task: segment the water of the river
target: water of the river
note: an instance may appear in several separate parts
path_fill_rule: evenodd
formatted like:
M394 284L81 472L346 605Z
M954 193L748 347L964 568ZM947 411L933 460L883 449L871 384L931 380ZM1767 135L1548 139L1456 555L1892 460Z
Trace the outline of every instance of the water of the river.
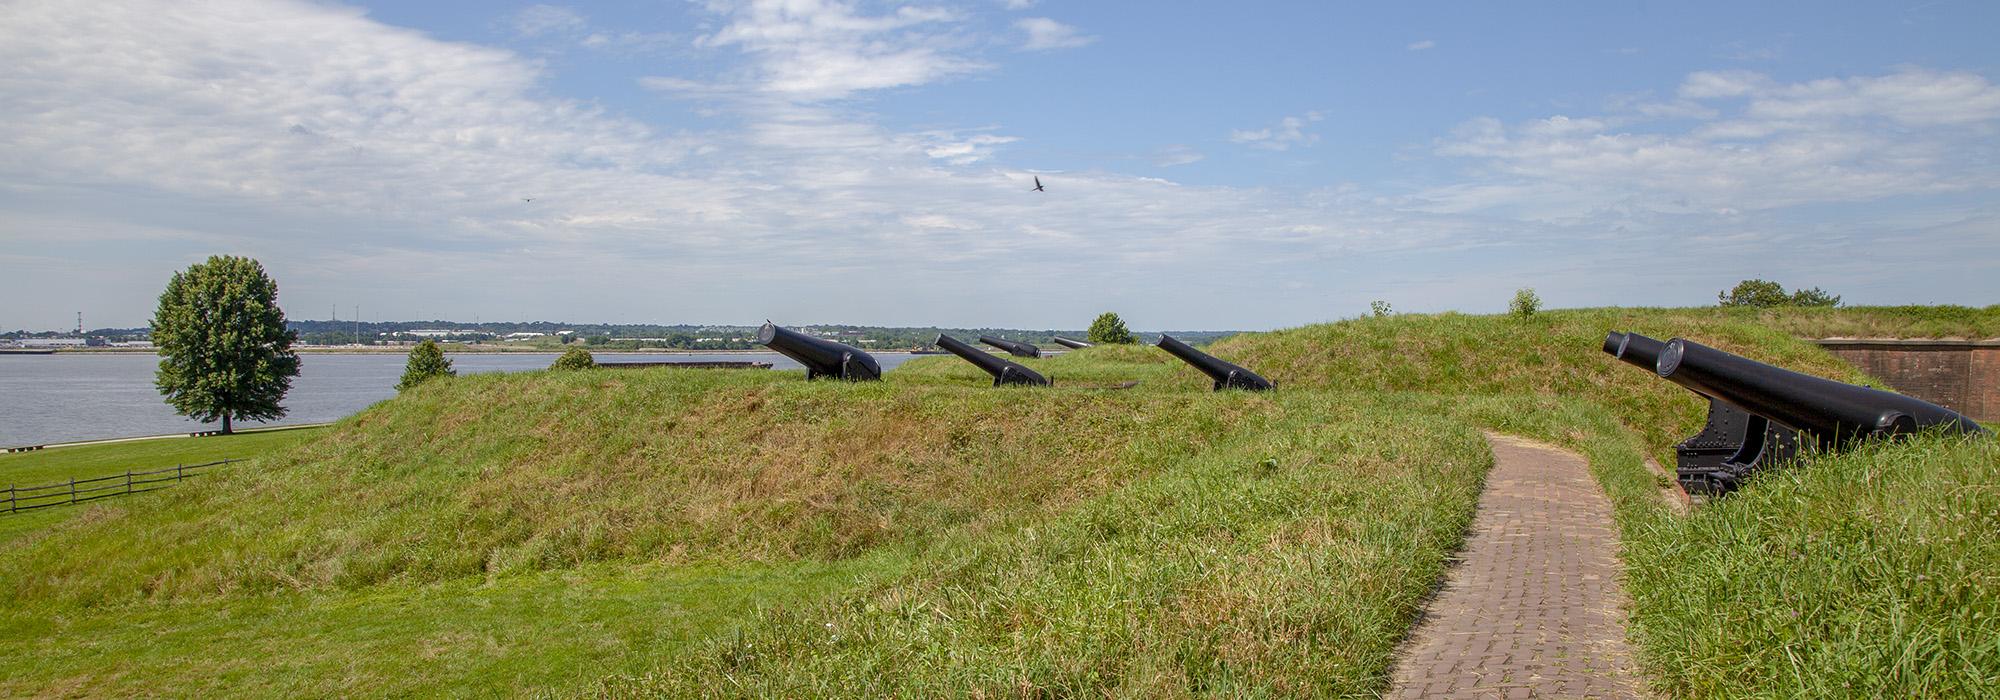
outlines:
M158 358L152 354L60 353L49 355L0 355L0 448L102 438L179 433L216 429L220 424L203 424L176 415L153 385ZM289 413L272 424L315 423L339 419L393 395L407 358L400 354L304 354L301 369L283 403ZM451 354L455 369L461 374L544 369L553 361L554 355L535 353ZM801 369L799 364L774 353L716 355L602 354L599 359L606 362L675 361L752 361L773 363L773 371ZM885 371L901 364L909 353L872 353Z

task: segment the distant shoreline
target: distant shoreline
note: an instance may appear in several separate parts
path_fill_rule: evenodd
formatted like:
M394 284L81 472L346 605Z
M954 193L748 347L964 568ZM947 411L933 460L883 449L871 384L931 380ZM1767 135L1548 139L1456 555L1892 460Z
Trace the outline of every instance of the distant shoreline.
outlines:
M694 350L686 349L586 349L594 355L636 354L651 355L704 355L771 354L777 351L765 349ZM295 347L294 351L300 354L356 354L407 355L410 346L390 347ZM447 354L535 354L558 355L567 349L476 347L456 348L445 344L444 349ZM157 354L157 348L53 348L53 354ZM869 352L898 353L912 352L911 348L871 350ZM51 354L47 353L15 353L20 354Z

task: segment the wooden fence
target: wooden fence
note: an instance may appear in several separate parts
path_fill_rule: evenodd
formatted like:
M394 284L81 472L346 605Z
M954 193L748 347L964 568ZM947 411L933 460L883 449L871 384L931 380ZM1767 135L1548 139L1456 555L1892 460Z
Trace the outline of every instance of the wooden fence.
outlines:
M5 500L0 502L0 511L9 514L51 507L71 505L107 498L151 491L171 486L185 479L206 474L203 470L245 460L241 459L227 459L218 461L140 472L127 471L121 475L113 475L88 479L74 479L61 483L30 487L8 486Z

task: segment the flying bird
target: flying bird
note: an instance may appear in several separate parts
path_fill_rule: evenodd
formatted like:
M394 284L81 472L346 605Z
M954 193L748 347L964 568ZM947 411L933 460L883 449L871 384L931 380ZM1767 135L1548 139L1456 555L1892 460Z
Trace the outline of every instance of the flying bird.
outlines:
M525 202L532 202L532 198L523 198L524 203Z
M1034 179L1035 186L1033 191L1046 192L1042 184L1039 180L1038 175Z

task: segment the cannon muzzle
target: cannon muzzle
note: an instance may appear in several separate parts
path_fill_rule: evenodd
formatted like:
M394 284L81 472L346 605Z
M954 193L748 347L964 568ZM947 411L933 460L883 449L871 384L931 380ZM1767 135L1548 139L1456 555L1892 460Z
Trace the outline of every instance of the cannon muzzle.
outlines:
M1214 389L1218 391L1227 388L1261 391L1276 389L1274 383L1240 366L1224 361L1202 352L1168 335L1163 334L1156 345L1205 373L1214 380Z
M1786 370L1676 337L1667 343L1659 358L1656 371L1659 376L1691 390L1710 396L1809 435L1831 449L1840 449L1860 439L1877 436L1905 434L1939 426L1950 432L1980 434L1986 431L1974 421L1954 411L1915 398Z
M1015 356L1038 358L1042 356L1040 350L1035 345L982 335L978 337L979 342L1004 350Z
M1603 347L1605 352L1626 363L1652 371L1656 369L1659 355L1664 349L1664 342L1634 333L1613 332L1608 334Z
M874 358L858 348L786 329L767 322L758 331L757 342L804 365L807 371L808 380L820 377L835 377L850 381L872 381L881 379L881 369Z
M936 340L936 345L980 368L993 376L995 387L1011 384L1035 386L1051 386L1052 381L1024 366L995 356L981 349L964 343L941 333Z
M1054 336L1052 339L1055 343L1067 348L1074 349L1080 349L1093 347L1093 343L1068 338L1061 336Z

